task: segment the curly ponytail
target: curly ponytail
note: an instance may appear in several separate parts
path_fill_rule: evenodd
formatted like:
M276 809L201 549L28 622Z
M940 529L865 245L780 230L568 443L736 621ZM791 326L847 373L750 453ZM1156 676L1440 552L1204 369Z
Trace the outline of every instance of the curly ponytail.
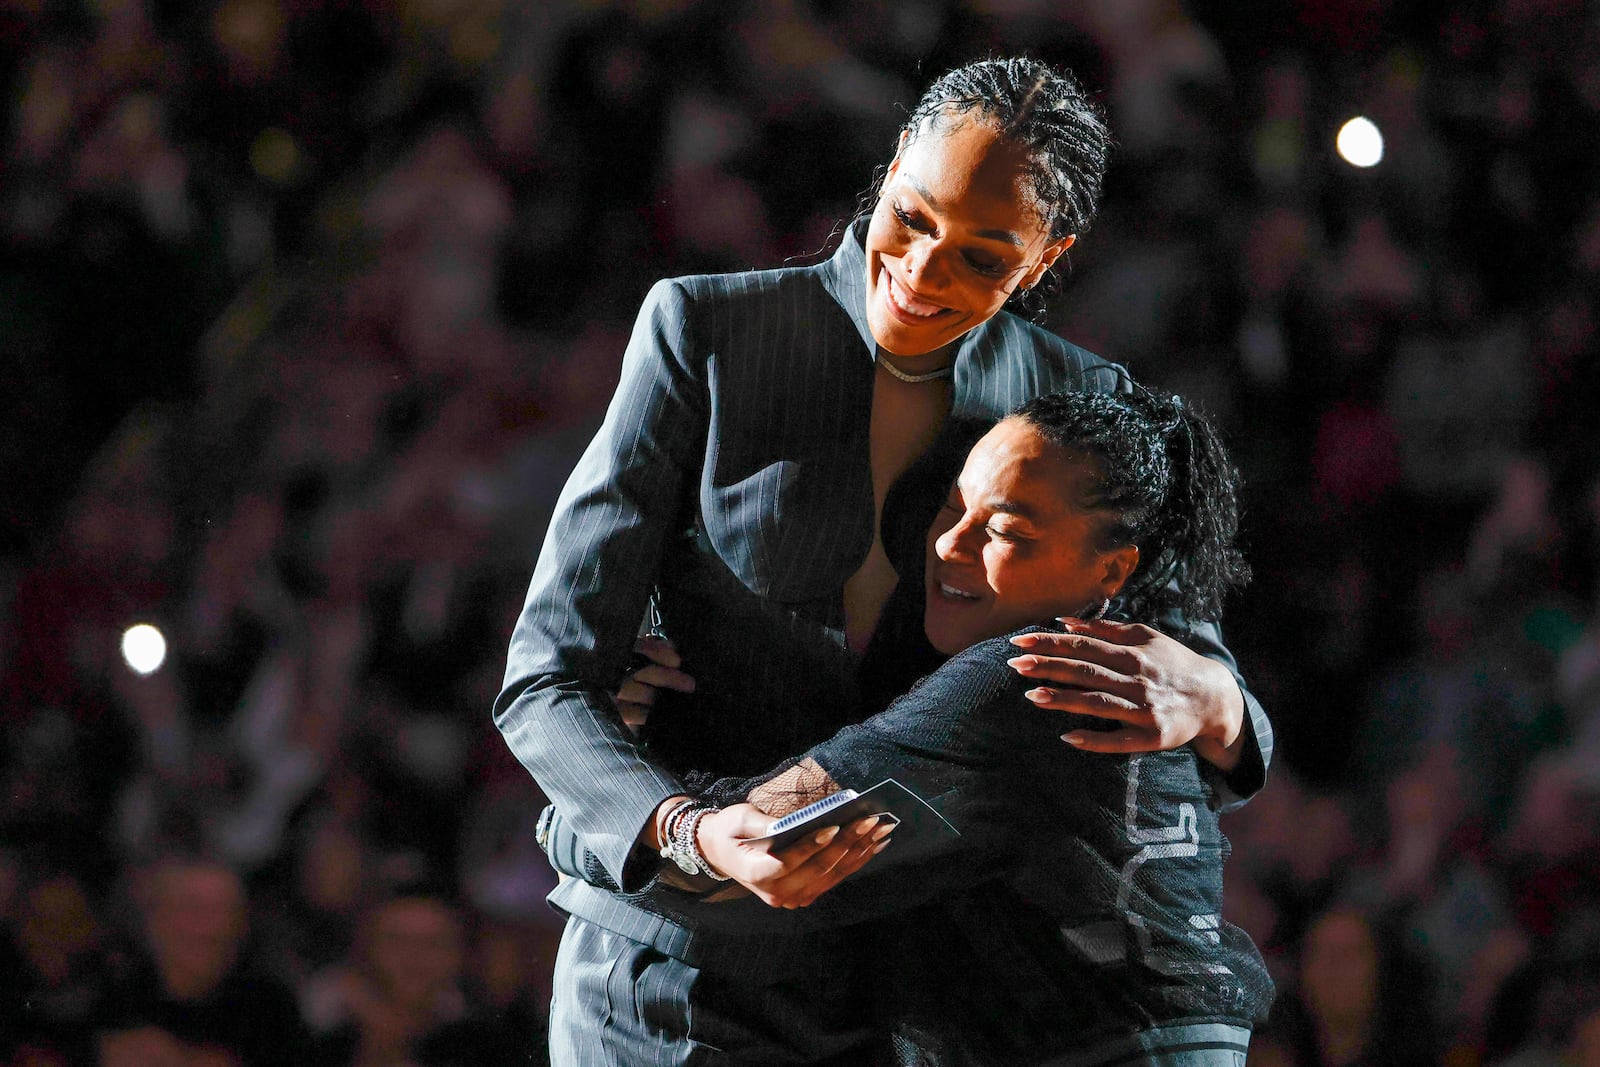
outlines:
M1136 387L1127 394L1057 393L1032 400L1013 412L1055 445L1090 459L1096 469L1079 507L1106 513L1101 548L1135 545L1140 549L1140 564L1118 595L1119 612L1141 622L1177 608L1191 623L1219 618L1227 592L1248 582L1250 570L1235 542L1239 526L1238 475L1212 423L1180 397Z

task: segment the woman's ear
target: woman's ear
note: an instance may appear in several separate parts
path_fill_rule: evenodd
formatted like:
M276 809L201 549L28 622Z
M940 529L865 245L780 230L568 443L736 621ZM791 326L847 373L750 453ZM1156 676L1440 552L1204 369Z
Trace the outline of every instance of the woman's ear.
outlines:
M1037 284L1058 258L1076 243L1076 234L1067 236L1046 246L1038 263L1024 275L1017 285L1019 289L1030 289Z
M1140 552L1137 546L1131 544L1120 546L1102 553L1098 561L1100 568L1099 586L1101 595L1107 599L1115 597L1137 569L1140 559Z

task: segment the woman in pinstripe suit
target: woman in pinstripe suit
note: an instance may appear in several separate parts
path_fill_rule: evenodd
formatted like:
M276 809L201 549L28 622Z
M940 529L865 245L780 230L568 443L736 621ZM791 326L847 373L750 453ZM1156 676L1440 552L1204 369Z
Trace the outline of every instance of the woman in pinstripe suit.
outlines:
M563 491L513 637L495 719L511 747L549 795L593 862L550 898L570 919L557 966L551 1028L554 1063L862 1063L871 1031L847 982L834 982L858 940L849 933L721 932L674 910L658 886L664 817L687 795L683 779L698 768L750 774L833 733L858 707L855 666L896 581L878 532L885 501L901 474L944 434L949 416L994 420L1034 395L1063 389L1120 390L1123 378L1096 357L1002 310L1011 296L1036 284L1088 225L1097 205L1108 137L1077 83L1028 60L979 62L940 78L910 118L870 219L852 225L832 259L817 266L660 282L645 300L607 419ZM1090 751L1203 745L1236 798L1259 789L1272 746L1268 722L1239 680L1215 626L1197 626L1186 645L1164 638L1132 647L1137 673L1121 673L1129 634L1108 624L1085 635L1041 635L1023 671L1055 682L1032 692L1040 705L1122 718L1124 730L1079 737ZM622 722L616 703L640 618L653 592L664 626L698 680L694 694L665 693L640 740ZM864 861L868 851L841 839L805 858L728 874L775 901L812 897Z

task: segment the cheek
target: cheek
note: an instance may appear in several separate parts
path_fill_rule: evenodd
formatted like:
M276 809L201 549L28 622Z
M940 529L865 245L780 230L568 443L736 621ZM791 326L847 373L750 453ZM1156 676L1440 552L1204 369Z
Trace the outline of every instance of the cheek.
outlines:
M1035 613L1042 609L1069 610L1077 600L1082 599L1083 563L1060 552L1041 551L1037 545L1030 551L1020 550L1013 546L993 545L985 560L989 584L999 603L1027 614Z
M1010 296L1009 284L1002 284L993 280L979 278L959 264L952 266L950 274L959 282L945 292L945 299L964 308L979 321L986 321L1003 308Z
M1012 545L1001 542L990 542L983 551L987 583L997 598L1004 601L1020 598L1027 595L1031 583L1025 561Z
M991 314L1001 309L1019 287L1025 275L1017 274L1004 279L985 279L982 284L982 291L990 303Z
M899 226L885 202L880 201L872 216L867 233L864 239L864 245L869 258L874 254L900 255L904 244Z

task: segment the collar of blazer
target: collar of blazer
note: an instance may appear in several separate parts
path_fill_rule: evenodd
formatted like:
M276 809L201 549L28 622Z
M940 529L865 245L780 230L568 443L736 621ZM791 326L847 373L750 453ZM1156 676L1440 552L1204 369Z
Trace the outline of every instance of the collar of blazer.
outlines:
M839 246L830 259L821 265L825 287L851 318L863 343L863 356L870 361L875 359L876 345L866 318L865 299L866 288L864 238L871 217L862 216L847 225Z

